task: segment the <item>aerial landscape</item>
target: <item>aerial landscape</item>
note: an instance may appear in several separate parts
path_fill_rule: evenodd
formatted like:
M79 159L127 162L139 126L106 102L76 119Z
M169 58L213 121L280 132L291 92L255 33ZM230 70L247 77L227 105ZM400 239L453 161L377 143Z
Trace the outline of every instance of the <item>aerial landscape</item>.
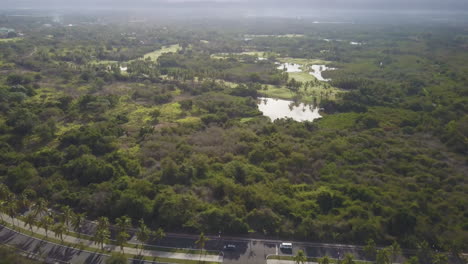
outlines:
M468 3L463 0L434 1L339 0L333 1L199 0L102 0L90 1L22 0L5 2L0 14L0 264L70 263L75 264L163 263L318 264L461 264L468 263Z

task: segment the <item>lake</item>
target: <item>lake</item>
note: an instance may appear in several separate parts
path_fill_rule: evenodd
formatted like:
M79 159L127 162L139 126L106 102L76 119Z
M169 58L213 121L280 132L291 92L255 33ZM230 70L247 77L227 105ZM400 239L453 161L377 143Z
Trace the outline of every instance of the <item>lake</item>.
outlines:
M264 114L262 115L269 117L273 121L277 119L286 118L291 118L295 120L300 122L305 121L312 121L316 119L321 118L318 107L302 103L295 103L292 101L272 98L258 97L258 106L259 110Z
M289 73L302 72L301 67L303 65L292 63L281 63L277 68L277 69L282 70L284 70Z
M308 73L314 76L317 80L322 81L330 81L330 79L327 79L323 78L322 73L323 71L330 70L335 70L335 68L328 67L325 65L312 65L311 68L312 71Z

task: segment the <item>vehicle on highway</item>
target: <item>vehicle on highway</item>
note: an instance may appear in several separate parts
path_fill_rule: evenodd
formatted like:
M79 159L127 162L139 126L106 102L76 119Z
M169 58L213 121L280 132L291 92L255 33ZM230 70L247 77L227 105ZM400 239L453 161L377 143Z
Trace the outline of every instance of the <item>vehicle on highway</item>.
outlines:
M113 249L109 246L104 246L103 249L108 252L111 252L112 250Z
M236 249L236 245L232 244L228 244L224 246L224 250L229 251L234 251Z
M284 242L280 244L280 249L292 249L292 243L284 243Z

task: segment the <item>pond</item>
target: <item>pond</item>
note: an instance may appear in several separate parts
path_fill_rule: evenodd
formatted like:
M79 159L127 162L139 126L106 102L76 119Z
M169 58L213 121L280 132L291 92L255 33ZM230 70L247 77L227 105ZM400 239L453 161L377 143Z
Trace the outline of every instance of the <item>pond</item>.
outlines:
M323 78L322 73L323 71L330 70L335 70L335 68L328 67L325 65L312 65L311 68L312 71L310 72L309 73L314 76L317 80L322 81L330 81L330 79L327 79Z
M282 70L284 70L289 73L300 72L302 72L301 67L302 66L301 64L289 63L281 63L277 68L277 69Z
M258 106L259 110L264 114L262 115L269 117L273 121L277 119L286 118L291 118L296 121L302 122L303 121L312 121L316 119L321 118L318 107L302 103L296 103L292 101L272 98L258 97Z

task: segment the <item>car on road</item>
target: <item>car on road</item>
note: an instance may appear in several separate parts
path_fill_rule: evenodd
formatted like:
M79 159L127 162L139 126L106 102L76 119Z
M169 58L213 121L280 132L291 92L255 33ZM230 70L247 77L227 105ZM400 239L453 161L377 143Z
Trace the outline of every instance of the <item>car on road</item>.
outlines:
M109 246L104 246L103 249L108 252L111 252L112 250L113 249Z
M292 249L292 243L288 243L282 242L284 243L281 243L279 247L281 248L279 249L285 249L289 250Z
M236 245L232 244L228 244L224 246L224 250L229 251L234 251L236 249Z

